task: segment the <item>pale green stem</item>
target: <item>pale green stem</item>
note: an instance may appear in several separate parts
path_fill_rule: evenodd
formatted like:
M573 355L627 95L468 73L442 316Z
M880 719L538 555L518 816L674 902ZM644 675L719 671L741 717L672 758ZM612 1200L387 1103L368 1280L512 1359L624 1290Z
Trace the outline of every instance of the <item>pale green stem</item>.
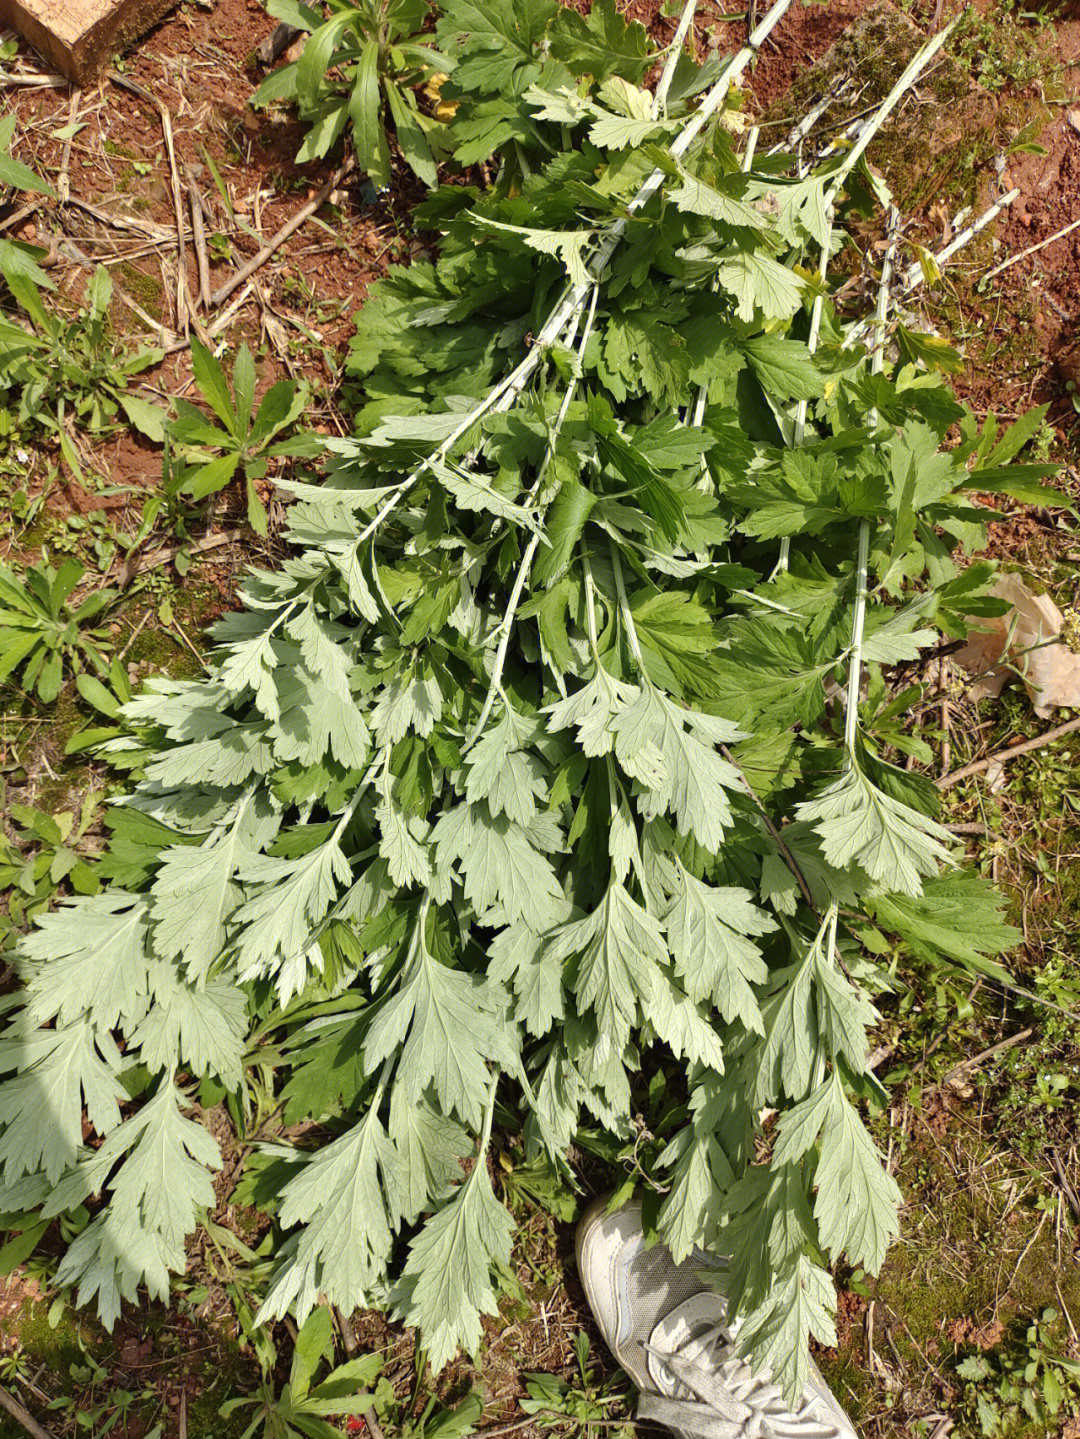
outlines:
M483 1129L481 1134L475 1167L480 1167L484 1163L490 1142L498 1081L498 1071L492 1077L490 1095L486 1107Z
M889 116L943 46L957 23L955 19L918 51L878 108L861 130L858 138L832 176L824 195L825 210L830 222L836 198L845 181ZM812 352L816 349L823 304L822 296L818 295L814 302L808 346ZM794 441L796 447L802 444L805 436L807 401L800 401L796 415ZM790 537L782 537L778 562L770 579L787 570L790 556ZM828 243L823 249L818 277L824 280L830 256Z
M810 329L807 341L807 347L810 354L815 354L819 339L823 307L823 296L819 293L814 300L811 313ZM795 417L792 444L793 448L800 448L805 442L808 408L808 401L804 398L798 402ZM784 535L781 539L778 561L770 580L774 579L776 575L787 571L790 557L790 537ZM828 243L822 248L819 264L819 281L824 282L827 274L831 248ZM827 211L830 223L832 212L830 207Z
M598 635L594 593L595 587L588 553L583 548L582 553L583 577L585 596L587 631L591 651L598 674L603 672L598 646Z
M955 236L953 240L933 255L934 262L938 267L942 266L973 239L1019 196L1020 191L1014 188L1001 197L971 224ZM904 274L898 288L899 297L905 296L919 287L926 279L924 268L919 262L914 262ZM848 330L842 342L841 348L849 348L858 342L875 323L874 319L859 321Z
M748 174L752 164L760 132L759 127L755 126L748 130L741 161L741 171ZM707 405L708 385L704 383L699 387L691 417L691 425L697 428L701 425ZM715 291L719 282L714 278L711 288ZM702 457L702 470L706 470L706 461Z
M855 749L858 727L858 713L866 610L868 597L868 566L870 535L869 519L862 518L859 525L856 564L856 585L847 681L844 744L846 770L855 763ZM871 367L873 373L879 373L883 367L885 331L894 254L897 241L899 215L894 209L890 222L892 238L884 256L875 317L875 346ZM876 410L870 415L872 426L877 424Z
M928 41L915 55L861 132L858 138L831 179L825 198L826 206L833 204L845 180L859 161L873 139L901 100L914 85L922 73L943 47L959 20L959 16Z
M823 952L832 964L837 954L837 930L839 909L837 901L833 899L825 915L817 938L821 941ZM811 1089L816 1090L825 1079L826 1056L820 1042L816 1049L814 1064L814 1074Z
M696 0L687 0L676 31L672 39L666 64L652 102L652 113L654 118L667 117L667 99L686 37L692 24L696 6Z
M501 693L501 681L516 613L542 536L538 530L532 536L522 558L504 618L500 623L501 635L493 666L489 685L481 712L462 750L462 756L468 753L480 736L490 716L497 694ZM546 453L532 491L536 492L555 452L559 435L583 369L584 354L590 337L595 314L599 287L595 286L574 366L574 371L550 434Z
M610 542L610 548L615 582L620 612L626 631L632 655L642 677L647 678L644 661L625 586L621 563L615 543Z

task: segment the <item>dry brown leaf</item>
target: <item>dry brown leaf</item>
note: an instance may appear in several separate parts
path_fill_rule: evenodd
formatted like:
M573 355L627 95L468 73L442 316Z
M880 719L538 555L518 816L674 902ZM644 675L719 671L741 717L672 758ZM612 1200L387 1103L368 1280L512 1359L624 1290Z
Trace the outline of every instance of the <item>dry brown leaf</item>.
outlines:
M998 696L1009 676L1021 677L1037 715L1045 719L1054 708L1080 706L1080 657L1058 639L1064 627L1064 615L1047 595L1035 595L1019 575L1012 573L999 577L993 592L1012 606L1006 615L993 619L972 619L973 630L967 643L954 657L961 668L974 679L968 690L973 699Z

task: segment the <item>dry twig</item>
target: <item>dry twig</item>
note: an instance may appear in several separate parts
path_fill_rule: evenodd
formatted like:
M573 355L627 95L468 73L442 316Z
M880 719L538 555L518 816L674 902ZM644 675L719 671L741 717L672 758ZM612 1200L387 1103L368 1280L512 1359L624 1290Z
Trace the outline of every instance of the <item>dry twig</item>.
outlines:
M209 262L204 227L204 202L190 165L185 167L188 186L188 194L192 223L192 238L195 251L199 278L199 290L200 302L205 310L209 310L211 298L211 288Z
M21 223L39 210L45 202L45 196L39 196L25 204L0 221L0 232L18 227Z
M0 1386L0 1406L8 1412L33 1439L54 1439L54 1436L40 1425L18 1400L13 1397L4 1387Z
M983 280L989 280L1017 263L1021 260L1038 252L1080 227L1080 218L1063 227L1047 238L1009 257L997 266L986 273Z
M255 47L255 55L259 64L265 68L270 66L305 32L298 28L282 22Z
M346 1352L350 1359L357 1354L359 1347L352 1325L351 1320L336 1304L332 1309L337 1320ZM366 1425L373 1439L385 1439L380 1423L373 1409L368 1409L363 1416Z
M113 83L127 90L154 106L160 117L170 171L170 181L173 201L178 261L176 296L176 318L178 330L186 335L189 327L190 308L187 297L187 266L182 194L173 136L171 115L167 107L144 87L111 70L107 76Z
M355 163L351 156L334 173L314 198L299 209L294 216L281 227L267 244L212 295L211 300L212 306L216 308L232 295L237 288L251 278L310 216L315 213L353 168Z
M61 164L56 186L57 198L62 204L68 200L70 192L69 170L73 138L82 92L80 88L74 88L70 97L67 124L68 133L62 153Z
M221 532L213 535L207 535L186 545L174 545L161 548L139 558L128 557L121 569L118 582L121 589L126 588L138 575L170 563L184 551L195 556L235 542L238 537L230 532Z
M1069 734L1080 730L1080 716L1053 728L1041 735L1021 742L941 776L935 783L939 789L947 789L967 778L983 772L994 764L1003 764L1021 755L1035 751Z
M938 1087L942 1087L952 1080L978 1067L988 1059L1020 1044L1032 1036L1034 1031L1032 1027L1028 1027L1000 1041L974 1056L967 1058L951 1068L943 1077Z

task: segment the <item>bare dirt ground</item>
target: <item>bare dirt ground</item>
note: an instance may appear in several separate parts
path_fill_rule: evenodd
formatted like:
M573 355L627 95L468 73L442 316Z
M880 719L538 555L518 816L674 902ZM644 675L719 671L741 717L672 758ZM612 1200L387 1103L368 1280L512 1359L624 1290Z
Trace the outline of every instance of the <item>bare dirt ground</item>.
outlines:
M962 1357L986 1353L1003 1374L1027 1324L1050 1305L1060 1314L1050 1342L1075 1360L1079 1319L1076 1023L1067 1013L1080 999L1078 944L1080 749L1063 744L1014 764L1002 791L974 782L950 792L949 813L981 865L1008 888L1027 941L1016 979L1038 1002L985 985L884 1005L881 1075L895 1097L880 1130L908 1198L903 1237L880 1280L842 1275L840 1351L821 1358L865 1434L943 1439L950 1426L977 1434L976 1397L956 1371ZM149 102L109 77L85 94L0 82L0 111L18 116L21 157L73 197L63 206L47 202L7 233L43 246L61 293L77 303L94 262L111 269L117 330L176 351L147 379L147 397L192 394L182 334L174 204L160 105L168 111L180 172L191 175L206 201L213 285L220 285L326 184L339 160L295 166L302 128L282 114L253 113L247 104L261 76L253 51L274 26L257 0L218 0L209 8L184 4L122 61L122 76L154 98ZM1080 16L1052 8L1024 12L1007 0L982 0L950 43L976 109L931 120L931 163L907 212L907 237L931 246L949 238L957 211L1016 185L1021 198L919 303L924 320L962 343L966 361L956 386L977 411L1011 418L1036 402L1050 404L1043 448L1062 463L1062 489L1077 498L1077 417L1068 385L1080 379L1080 229L1050 240L1080 214ZM0 1375L53 1433L140 1439L159 1422L166 1437L240 1435L247 1419L219 1420L219 1403L258 1384L258 1363L229 1320L237 1278L222 1253L199 1247L178 1312L130 1310L113 1335L42 1297L37 1259L0 1283ZM349 429L336 404L342 352L372 279L430 244L409 227L416 184L402 166L386 198L351 177L254 277L221 336L256 349L261 390L286 373L313 383L313 423L328 434ZM574 1336L592 1329L573 1270L571 1226L525 1205L515 1271L519 1292L506 1298L479 1371L460 1363L442 1386L447 1398L481 1387L488 1433L540 1434L518 1408L527 1372L546 1371L579 1382ZM51 451L0 464L0 556L85 542L86 534L136 534L146 493L160 478L159 451L125 434L85 450L81 486ZM242 496L225 491L195 543L208 542L183 584L153 539L146 544L153 582L124 611L116 639L136 668L196 669L199 628L230 602L242 567L276 554L274 498L269 539L259 542L245 526ZM791 83L824 55L867 8L855 0L792 7L749 78L748 110L781 117ZM64 739L88 717L63 702L48 733L15 714L0 727L0 763L13 797L48 808L91 784L91 770L62 760ZM977 706L943 673L920 718L946 769L1041 729L1021 693ZM990 550L1075 611L1078 542L1069 512L1011 507L993 527ZM405 1402L416 1386L412 1340L372 1313L355 1317L359 1344L387 1353L386 1375ZM745 37L745 8L702 6L695 43L733 49ZM596 1438L617 1431L625 1412L616 1399L591 1420L564 1420L556 1431ZM655 0L634 0L625 9L667 40L676 23ZM948 20L953 0L918 0L906 9L923 31ZM977 110L980 142L958 164L959 140L933 125L970 126ZM593 1333L591 1392L610 1382L609 1363ZM256 1242L226 1193L214 1218ZM1009 1432L1078 1434L1065 1410L1054 1429L1019 1421ZM902 163L883 146L878 160L899 189L906 184ZM18 79L41 73L25 49L5 66ZM991 266L1036 245L1038 249L983 285ZM906 105L912 126L929 95L920 89ZM1028 1028L1026 1042L984 1053ZM23 1431L0 1415L2 1439ZM197 286L189 249L186 284Z

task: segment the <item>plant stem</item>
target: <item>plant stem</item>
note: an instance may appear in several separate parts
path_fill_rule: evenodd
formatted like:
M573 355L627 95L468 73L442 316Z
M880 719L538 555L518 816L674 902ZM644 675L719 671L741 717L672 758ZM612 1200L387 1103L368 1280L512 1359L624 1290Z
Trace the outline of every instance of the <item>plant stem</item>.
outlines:
M854 764L858 724L858 713L866 607L868 595L867 588L870 524L868 519L862 518L859 525L856 564L856 588L849 657L846 699L844 743L846 769ZM889 219L890 241L883 260L875 318L875 347L871 365L872 374L880 373L884 362L884 343L890 284L899 228L899 214L894 208ZM877 424L877 412L871 410L871 425Z
M982 214L941 249L933 254L934 263L940 267L973 239L1019 196L1019 190L1013 189L1000 197ZM897 288L899 296L906 296L925 281L925 273L922 265L916 261L905 271ZM841 347L846 349L857 343L876 322L874 317L857 322L845 334Z
M475 1168L482 1167L489 1146L492 1130L498 1080L498 1070L492 1077L490 1095L486 1108L484 1121Z
M957 22L953 21L923 46L912 59L881 104L863 127L858 138L835 171L824 193L824 208L830 223L837 196L846 179L864 154L868 146L902 98L915 83L926 67L941 49ZM808 347L812 354L818 342L824 297L818 293L813 304ZM804 442L808 402L800 399L796 414L793 447L798 447ZM786 536L781 539L778 563L770 579L787 570L790 556L790 538ZM830 255L830 244L823 247L819 268L819 279L823 282L826 276Z
M755 126L748 130L741 161L741 173L748 173L751 168L760 132L759 127ZM690 422L692 426L697 427L701 425L707 405L708 385L704 383L699 387ZM712 290L717 290L718 282L714 277ZM702 470L707 469L704 457L702 457Z
M496 694L501 692L501 680L517 610L542 536L538 530L532 536L526 549L514 583L506 613L500 624L501 634L488 688L480 714L462 750L462 756L468 753L482 733L492 710ZM593 287L591 303L575 360L573 376L567 388L550 434L546 452L530 494L536 493L555 453L559 435L582 372L584 353L590 337L595 314L599 290L598 285Z
M644 661L625 586L621 563L616 546L611 541L610 548L615 582L620 612L626 631L632 655L642 677L647 678Z
M595 609L594 582L588 553L583 546L581 551L588 637L591 651L598 674L603 672L599 654L596 613Z
M833 204L842 185L884 123L900 101L916 82L931 60L938 54L958 22L959 16L928 41L915 55L863 129L853 147L845 156L825 193L826 206Z
M810 329L807 341L807 349L811 355L815 353L819 338L823 306L823 296L819 293L814 300L811 313ZM808 411L808 401L804 398L798 401L793 431L792 448L799 448L804 444ZM770 580L788 569L790 553L790 536L783 536L781 540L778 561ZM819 264L819 280L824 284L830 259L830 246L827 242L822 249ZM830 206L826 212L831 224L832 210Z
M592 285L601 279L629 225L629 217L644 207L659 190L666 176L664 169L657 167L627 205L628 214L612 224L591 261L591 277L573 286L552 313L539 334L524 364L532 357L531 373L540 360L541 352L550 346L572 315L583 307ZM670 148L671 158L678 159L686 152L706 124L722 105L733 83L745 70L765 40L789 8L793 0L778 0L749 38L746 45L729 60L711 89ZM519 382L522 387L527 380L527 376Z
M696 7L696 0L686 0L679 23L670 45L667 61L652 102L652 111L654 118L667 117L667 98L682 51L683 45L692 23Z

